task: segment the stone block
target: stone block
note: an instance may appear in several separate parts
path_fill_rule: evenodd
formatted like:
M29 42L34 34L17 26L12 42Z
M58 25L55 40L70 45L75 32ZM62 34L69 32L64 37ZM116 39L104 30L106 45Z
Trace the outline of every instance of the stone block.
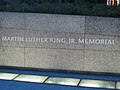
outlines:
M25 48L25 67L41 68L48 69L56 69L71 70L81 70L79 71L83 70L84 53L84 51L76 50L71 50L55 49L49 49L33 48Z
M85 38L85 39L89 39L86 41L89 41L91 39L92 42L87 44L85 44L85 49L88 50L99 50L112 51L120 51L120 45L119 38L115 36L109 36L95 35L87 35L86 33Z
M42 31L46 30L49 30L50 28L49 24L50 22L50 15L48 14L33 14L29 13L31 14L25 14L27 15L26 20L26 29L31 30L44 30Z
M71 32L84 33L85 27L85 19L84 15L82 18L82 16L78 16L64 15L48 14L27 14L26 25L26 29L30 30L34 29L32 30L40 30L45 31L43 30L52 31L60 31L58 32L62 31L67 32Z
M17 28L24 29L25 27L25 14L21 13L15 13L7 12L3 12L1 13L0 14L0 27L13 28Z
M3 12L0 12L0 29L2 26L3 16Z
M117 18L118 22L117 20L118 23L116 25L118 29L117 30L117 36L119 36L120 38L120 18Z
M24 48L20 48L10 47L0 47L0 65L3 66L11 66L24 67Z
M2 28L0 28L0 46L2 46Z
M73 33L59 32L55 31L57 32L49 31L38 31L28 30L26 31L25 32L25 36L28 38L25 44L25 47L35 47L50 48L55 48L70 49L84 49L84 44L79 44L75 42L77 42L79 38L84 38L84 35L83 34ZM72 38L76 40L73 42L71 42L71 40ZM44 39L46 38L47 40ZM38 39L39 37L39 41Z
M116 36L117 35L118 27L117 26L119 22L117 18L103 17L86 17L85 29L86 27L85 32L86 34L101 35L109 35Z
M24 47L25 44L24 39L24 34L25 34L24 30L18 29L14 29L2 28L1 30L2 34L1 35L0 40L2 40L2 46L13 46L20 47Z
M54 31L62 31L67 32L82 33L83 34L85 30L85 17L83 16L69 15L51 15L50 18L50 29Z
M85 58L84 67L84 71L88 71L99 72L110 72L114 73L118 70L120 69L120 62L119 64L120 60L120 52L116 52L102 51L98 51L86 50L85 53Z

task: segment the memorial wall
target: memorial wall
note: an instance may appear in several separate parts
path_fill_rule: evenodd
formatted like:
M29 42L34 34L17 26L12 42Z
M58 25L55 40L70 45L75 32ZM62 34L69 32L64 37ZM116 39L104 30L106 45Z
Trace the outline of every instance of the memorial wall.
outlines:
M25 13L0 12L0 66L9 66L33 68L48 69L66 70L79 71L101 72L103 72L120 73L120 18L101 17L87 16L69 15L47 14Z

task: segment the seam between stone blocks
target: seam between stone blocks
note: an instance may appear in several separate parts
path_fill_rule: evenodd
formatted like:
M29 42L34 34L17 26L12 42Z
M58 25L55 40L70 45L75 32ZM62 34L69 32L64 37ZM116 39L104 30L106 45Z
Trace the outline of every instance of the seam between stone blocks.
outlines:
M83 58L84 56L83 61L83 72L85 69L85 42L84 44L84 54ZM85 15L85 19L84 30L84 38L85 40L85 36L86 26L86 17Z
M27 14L25 12L24 17L24 31L25 29L24 34L24 38L26 35L26 30L25 30L27 27ZM25 41L24 43L24 67L26 67L26 63L25 56L26 54L25 47L26 49L25 45Z
M25 66L25 46L24 48L24 68Z

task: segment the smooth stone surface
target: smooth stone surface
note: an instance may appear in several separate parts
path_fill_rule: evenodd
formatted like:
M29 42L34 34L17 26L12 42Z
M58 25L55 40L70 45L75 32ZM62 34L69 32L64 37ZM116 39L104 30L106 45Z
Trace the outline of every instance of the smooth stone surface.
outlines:
M12 39L14 40L10 39L9 41L8 37L15 37L13 38L18 37L19 38L20 37L24 37L25 32L23 31L25 30L17 29L12 29L2 28L1 31L2 33L0 39L1 40L2 40L2 45L3 46L8 46L12 47L10 46L20 47L24 47L25 46L25 42L23 41L19 41L19 39ZM3 36L5 40L3 40L2 39L2 38ZM6 37L8 38L5 38ZM8 40L8 41L7 42L7 40Z
M3 20L1 21L0 22L0 27L14 28L18 28L23 29L25 28L25 14L23 13L15 13L7 12L3 12L1 13L0 14L0 20Z
M105 41L104 44L99 43L101 44L85 44L85 49L88 50L99 50L112 51L120 51L120 47L118 46L120 46L120 42L118 37L113 36L109 36L95 35L87 35L86 33L85 38L85 39L89 39L94 40L92 39L97 40L98 39L99 40L104 39L102 40L107 40L108 43L109 40L113 43L105 44ZM114 43L111 41L114 40Z
M11 80L20 74L8 73L0 73L0 79L7 80Z
M85 24L85 18L84 16L80 16L64 15L48 14L27 14L26 21L26 29L30 30L32 29L36 30L40 30L44 31L42 30L53 31L60 31L69 32L73 32L84 33L85 27L84 28Z
M115 82L108 81L96 80L82 79L82 80L79 86L86 87L100 88L113 89L115 89Z
M118 22L117 18L103 17L91 17L87 16L86 18L86 22L85 27L86 28L85 31L86 34L101 35L117 35L118 27L117 28L119 21Z
M36 31L29 30L25 31L25 36L28 38L32 39L32 41L28 39L27 40L25 43L25 47L35 47L50 48L55 48L70 49L84 49L84 44L79 44L75 42L77 42L79 38L83 38L84 40L84 36L83 34L73 33L59 32L45 31ZM35 42L33 38L47 38L47 41L43 40L35 40ZM69 44L70 39L71 39L74 38L75 40L74 42L70 42ZM53 42L52 40L51 42L50 38L54 38ZM61 41L60 42L56 40L57 38ZM64 40L61 39L64 38Z
M24 48L20 48L10 47L0 47L0 65L3 66L11 66L24 67Z
M54 49L49 49L33 48L25 48L25 67L43 68L44 69L55 69L70 70L78 70L82 71L83 70L84 56L84 51L80 50L70 50Z
M116 87L116 89L120 89L120 82L117 82Z
M86 50L85 53L85 58L84 67L84 71L88 71L103 72L113 72L113 73L117 72L118 69L120 65L119 61L120 63L120 52L115 52L101 51L92 51Z
M49 77L47 76L43 76L31 75L26 75L22 74L20 75L16 78L13 80L22 81L29 82L42 83Z
M64 85L77 86L80 80L80 79L71 78L67 78L57 77L52 77L48 78L45 82L45 83L52 84Z

